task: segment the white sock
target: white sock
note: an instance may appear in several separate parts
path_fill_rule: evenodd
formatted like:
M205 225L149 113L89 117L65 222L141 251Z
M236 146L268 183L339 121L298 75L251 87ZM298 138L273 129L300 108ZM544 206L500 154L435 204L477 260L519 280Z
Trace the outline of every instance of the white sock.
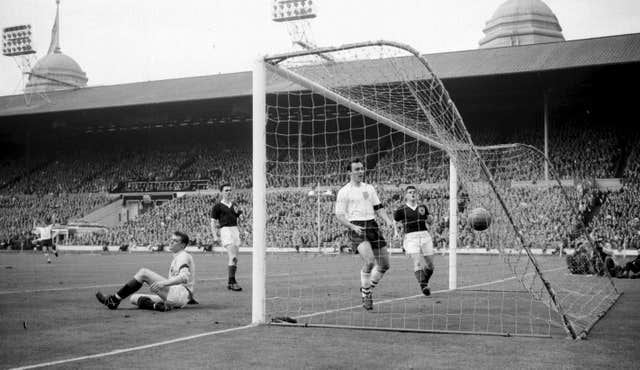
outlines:
M384 272L382 272L376 268L374 268L371 274L370 284L372 288L376 287L379 282L382 278L384 274Z
M361 271L361 287L364 289L369 289L371 285L370 281L371 279L371 273L369 272L365 272Z

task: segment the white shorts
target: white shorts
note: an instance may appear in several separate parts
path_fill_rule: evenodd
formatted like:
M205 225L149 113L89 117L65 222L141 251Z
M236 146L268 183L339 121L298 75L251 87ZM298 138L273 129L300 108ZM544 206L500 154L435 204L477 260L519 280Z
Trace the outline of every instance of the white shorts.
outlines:
M170 286L166 302L173 308L181 308L185 306L189 301L190 294L188 290L185 286L181 285L176 285L174 286Z
M159 295L155 294L134 294L130 296L130 302L136 306L139 298L144 296L150 298L154 303L163 302L163 301L172 308L181 308L188 304L190 298L190 294L186 287L182 285L176 285L168 287L169 289L166 300L163 300Z
M238 227L234 226L232 227L223 227L220 229L220 233L221 245L224 247L233 246L237 246L239 247L241 243L240 238L239 231Z
M432 237L428 231L420 231L418 232L412 232L405 235L403 245L404 249L407 254L413 254L420 253L426 256L431 256L434 254Z

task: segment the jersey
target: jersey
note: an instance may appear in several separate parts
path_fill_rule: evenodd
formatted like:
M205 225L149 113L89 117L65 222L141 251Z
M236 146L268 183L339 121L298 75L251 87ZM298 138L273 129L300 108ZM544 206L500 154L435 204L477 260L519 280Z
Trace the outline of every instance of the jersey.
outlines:
M335 206L335 215L344 215L348 221L366 221L375 219L375 211L382 207L377 192L373 186L363 182L356 186L350 182L338 190Z
M237 221L238 217L242 214L242 211L236 209L236 205L233 203L229 206L222 202L218 202L213 208L210 215L210 218L217 220L220 228L225 227L237 226Z
M394 213L394 220L403 223L405 234L422 231L428 231L427 223L429 214L428 208L422 204L417 205L414 209L407 204L405 204L398 208Z
M180 275L184 275L187 279L187 282L182 284L185 287L193 294L194 290L195 282L195 266L194 261L192 256L184 250L182 250L175 254L170 266L169 273L169 279Z
M38 238L39 241L44 240L52 239L52 231L53 225L47 225L49 226L40 227L36 227L36 231L39 237Z

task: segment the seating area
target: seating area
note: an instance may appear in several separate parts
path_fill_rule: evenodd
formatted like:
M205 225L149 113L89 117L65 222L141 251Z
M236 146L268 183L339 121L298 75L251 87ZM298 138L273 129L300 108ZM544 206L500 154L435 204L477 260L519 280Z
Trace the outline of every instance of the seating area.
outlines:
M188 181L203 180L214 190L224 180L240 190L238 201L246 216L243 227L247 241L251 235L250 225L251 143L246 131L251 125L239 123L237 128L223 127L182 127L106 133L75 133L53 139L42 137L36 138L29 156L5 153L0 161L0 241L28 235L34 224L54 214L58 223L65 223L107 203L109 192L189 191ZM400 141L392 137L375 142L348 144L335 136L325 138L322 146L302 149L303 165L298 167L297 137L277 148L271 140L268 150L267 176L269 187L269 245L301 247L317 245L317 201L307 195L308 190L317 184L330 187L334 192L349 179L345 169L351 157L362 157L367 167L367 180L378 185L389 210L403 202L399 183L423 184L444 183L448 176L448 163L443 152L410 140ZM639 248L638 219L640 208L640 141L638 135L630 137L605 127L592 124L567 122L550 128L550 159L561 179L586 179L615 177L621 172L624 185L621 191L608 194L605 203L593 221L596 234L620 248ZM153 245L163 243L168 230L187 230L199 244L211 244L208 213L215 201L215 196L195 194L177 198L105 233L70 237L64 243L95 245ZM536 221L537 242L543 246L558 245L571 227L571 215L558 213L558 191L546 190L522 194L522 199L509 199L513 206L546 207L536 212L548 216ZM527 128L511 132L484 131L470 128L475 145L489 145L507 142L523 142L542 149L541 131ZM447 196L446 187L420 191L435 217L434 232L446 236ZM324 243L342 243L345 231L333 219L331 197L321 200L320 240ZM461 214L461 244L484 246L483 234L469 231ZM541 173L519 173L522 179L540 177ZM299 182L305 190L297 189Z

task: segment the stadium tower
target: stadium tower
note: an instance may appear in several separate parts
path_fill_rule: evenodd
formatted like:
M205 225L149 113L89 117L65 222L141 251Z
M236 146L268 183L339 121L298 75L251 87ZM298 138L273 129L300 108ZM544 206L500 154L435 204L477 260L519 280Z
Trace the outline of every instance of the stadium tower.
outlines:
M52 31L52 35L49 49L46 55L38 61L29 74L29 79L25 87L25 93L41 93L45 92L78 88L86 86L88 79L85 72L81 68L75 60L61 52L59 36L60 32L59 11L60 0L56 0L57 6L56 15Z
M553 11L542 0L508 0L498 7L492 16L486 23L484 30L485 37L479 41L479 47L483 48L513 46L563 41L562 29Z

